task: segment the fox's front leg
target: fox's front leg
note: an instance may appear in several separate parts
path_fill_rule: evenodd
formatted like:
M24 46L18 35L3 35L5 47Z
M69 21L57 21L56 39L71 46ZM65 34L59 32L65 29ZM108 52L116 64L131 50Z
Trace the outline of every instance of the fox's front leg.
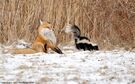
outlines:
M55 47L53 47L52 50L60 54L64 54L63 53L57 46Z
M44 44L44 52L47 53L48 53L48 48L47 44Z
M56 45L49 45L50 48L54 51L60 54L64 54L63 53Z

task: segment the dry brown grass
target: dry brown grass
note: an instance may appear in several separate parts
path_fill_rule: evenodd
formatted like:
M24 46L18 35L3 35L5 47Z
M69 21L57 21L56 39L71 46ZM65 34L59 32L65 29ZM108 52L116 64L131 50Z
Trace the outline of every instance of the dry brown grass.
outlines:
M24 39L24 40L32 42L37 34L37 28L39 24L40 19L49 21L53 24L56 31L55 32L58 38L58 43L63 42L69 41L69 36L62 34L59 30L64 27L65 23L74 23L78 25L81 29L82 30L82 34L86 36L91 37L91 40L97 43L101 49L108 49L118 47L124 47L128 49L130 48L134 48L135 46L135 1L133 0L0 0L0 42L3 43L8 43L8 44L18 40L19 39Z

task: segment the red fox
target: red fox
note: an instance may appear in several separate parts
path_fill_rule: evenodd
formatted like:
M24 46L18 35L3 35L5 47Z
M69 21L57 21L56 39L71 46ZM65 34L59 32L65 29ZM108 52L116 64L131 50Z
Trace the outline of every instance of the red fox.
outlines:
M38 35L35 40L32 44L32 47L31 48L17 49L18 48L14 49L8 49L9 52L16 54L31 54L40 52L44 52L47 53L49 48L50 48L54 51L60 54L62 54L62 51L57 47L56 42L56 38L54 33L51 28L53 26L48 22L44 22L40 21L40 26L38 28Z

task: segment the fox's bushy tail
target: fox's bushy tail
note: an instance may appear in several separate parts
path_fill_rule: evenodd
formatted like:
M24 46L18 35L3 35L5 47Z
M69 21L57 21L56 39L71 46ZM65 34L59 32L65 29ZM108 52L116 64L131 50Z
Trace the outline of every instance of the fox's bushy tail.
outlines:
M13 49L5 49L4 52L5 53L18 54L31 54L36 53L38 52L30 48L18 49L20 48L15 48Z

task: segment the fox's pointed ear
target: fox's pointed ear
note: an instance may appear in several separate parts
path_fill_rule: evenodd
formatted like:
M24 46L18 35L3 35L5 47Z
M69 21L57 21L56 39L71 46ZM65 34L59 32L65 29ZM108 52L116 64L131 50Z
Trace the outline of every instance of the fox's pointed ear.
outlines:
M43 23L43 22L40 18L40 25L44 24Z

